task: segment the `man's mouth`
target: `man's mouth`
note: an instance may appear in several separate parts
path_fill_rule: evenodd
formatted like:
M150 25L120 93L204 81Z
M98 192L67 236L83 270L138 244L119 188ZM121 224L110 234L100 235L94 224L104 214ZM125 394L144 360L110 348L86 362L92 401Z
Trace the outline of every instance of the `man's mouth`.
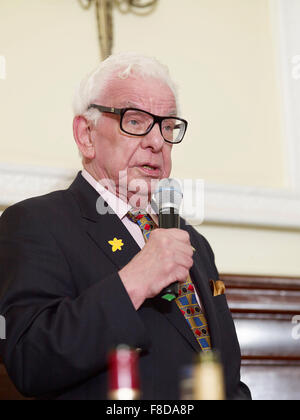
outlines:
M156 167L148 165L144 165L141 167L152 170L158 169Z
M145 164L138 167L143 171L143 173L151 176L156 178L157 177L159 176L161 172L160 167L156 165Z

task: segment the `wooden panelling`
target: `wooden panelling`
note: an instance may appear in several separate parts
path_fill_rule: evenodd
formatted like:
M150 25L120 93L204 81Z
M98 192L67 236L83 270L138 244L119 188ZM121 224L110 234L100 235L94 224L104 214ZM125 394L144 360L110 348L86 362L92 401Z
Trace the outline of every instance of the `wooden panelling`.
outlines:
M255 277L247 276L223 275L222 278L226 285L226 293L230 306L232 312L245 313L258 313L287 314L293 315L300 312L300 279L296 278Z
M241 375L244 382L248 385L251 390L253 400L300 400L300 361L292 361L250 360L244 360L241 371Z
M292 358L296 360L300 360L300 353L299 349L300 345L300 341L293 338L293 332L294 324L292 324L290 315L282 317L270 314L267 316L263 316L266 314L257 315L255 318L251 312L251 317L243 314L233 314L237 332L242 352L244 358L249 357L259 357L264 358L268 357L278 359L287 359Z
M296 315L300 316L300 279L264 276L222 275L222 279L226 285L226 293L229 306L232 312L242 352L242 368L241 373L242 379L250 388L254 400L300 400L300 329L298 334Z

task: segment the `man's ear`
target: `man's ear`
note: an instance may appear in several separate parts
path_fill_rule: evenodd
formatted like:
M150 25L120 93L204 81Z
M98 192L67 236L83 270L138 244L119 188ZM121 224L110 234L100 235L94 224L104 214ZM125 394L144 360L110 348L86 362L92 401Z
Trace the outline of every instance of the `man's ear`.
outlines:
M91 123L83 116L76 116L73 121L73 132L74 138L79 149L83 157L89 159L93 159L95 156L95 149L91 133L91 127L90 129Z

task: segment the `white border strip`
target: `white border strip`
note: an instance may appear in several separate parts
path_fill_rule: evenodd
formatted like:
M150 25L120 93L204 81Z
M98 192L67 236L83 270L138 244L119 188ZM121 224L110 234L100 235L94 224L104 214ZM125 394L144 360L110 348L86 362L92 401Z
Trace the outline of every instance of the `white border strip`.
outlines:
M288 161L289 183L296 191L300 191L300 130L299 126L300 104L300 27L299 23L300 9L300 4L299 0L269 0L273 30L275 41L275 47L277 54L277 58L279 85L282 97L282 109L283 115L284 135L286 142Z

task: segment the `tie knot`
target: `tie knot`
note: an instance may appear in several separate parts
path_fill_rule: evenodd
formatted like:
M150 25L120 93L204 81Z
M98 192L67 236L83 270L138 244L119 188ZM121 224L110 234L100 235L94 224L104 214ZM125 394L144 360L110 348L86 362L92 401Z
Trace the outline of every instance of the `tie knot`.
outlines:
M154 222L149 215L140 213L136 213L128 212L127 217L139 226L143 234L145 240L147 241L149 238L151 231L155 228L155 224Z
M127 213L127 217L132 221L135 223L139 223L137 222L142 219L144 217L146 217L147 219L148 216L144 214L137 212L136 213L128 211L130 212Z

